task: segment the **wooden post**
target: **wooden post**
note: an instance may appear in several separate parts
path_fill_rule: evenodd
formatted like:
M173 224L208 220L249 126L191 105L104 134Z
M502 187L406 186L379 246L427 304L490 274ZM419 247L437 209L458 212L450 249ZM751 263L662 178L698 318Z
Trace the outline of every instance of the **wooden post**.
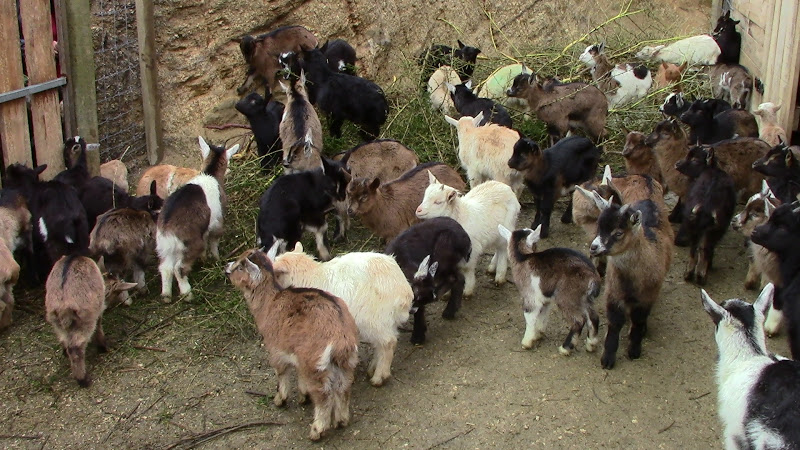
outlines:
M710 30L713 30L716 26L717 20L722 13L723 0L712 0L711 4L710 17Z
M20 47L20 41L16 0L0 0L0 92L6 92L24 87L24 80ZM3 150L3 162L7 165L14 163L21 163L32 166L30 138L28 130L28 121L26 99L20 98L0 105L0 140Z
M25 44L25 59L29 85L46 82L57 78L52 44L51 13L49 0L27 0L20 2L20 13ZM31 113L34 145L36 153L36 161L38 165L47 164L47 169L40 177L46 180L52 178L65 168L62 151L63 139L59 100L57 91L49 90L32 95L31 103Z
M136 0L136 16L139 46L144 124L149 164L153 165L161 161L163 157L163 133L160 104L158 93L157 58L155 47L153 0Z
M95 75L94 52L90 26L91 22L90 0L56 0L56 10L59 21L59 55L62 66L62 72L68 76L68 83L64 91L64 115L67 135L81 135L90 143L99 142ZM99 175L99 153L89 151L88 158L89 169L92 175Z

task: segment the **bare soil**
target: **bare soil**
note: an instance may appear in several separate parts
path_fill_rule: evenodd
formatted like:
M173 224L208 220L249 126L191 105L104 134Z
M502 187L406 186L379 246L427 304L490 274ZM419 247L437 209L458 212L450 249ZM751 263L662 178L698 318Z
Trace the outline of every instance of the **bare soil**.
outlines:
M568 329L557 311L552 314L546 337L533 350L523 350L520 343L524 328L520 299L513 282L497 287L485 273L480 273L475 296L467 300L453 322L440 319L441 305L430 307L428 341L424 346L412 346L409 332L402 333L392 368L393 379L379 389L368 384L364 366L369 350L363 346L351 406L353 420L349 427L330 432L317 444L307 440L313 407L292 400L286 409L271 404L276 381L249 315L242 305L224 313L214 313L198 291L197 300L166 305L140 297L132 308L119 307L106 311L106 332L112 348L103 356L90 349L87 362L95 383L83 390L70 378L68 364L44 318L42 292L21 295L14 325L0 336L0 446L7 448L147 448L188 447L188 439L213 431L206 448L377 448L507 448L523 446L550 448L685 448L720 447L721 428L716 413L714 327L699 303L699 288L682 280L688 250L678 247L658 304L651 315L641 358L632 362L623 354L628 339L623 337L617 367L609 371L600 368L600 353L586 353L582 346L568 358L556 352ZM742 290L747 261L741 236L730 231L719 248L706 290L718 301L737 296L752 301L757 293ZM586 239L578 226L560 224L556 210L551 236L544 245L565 246L587 251ZM767 342L773 352L788 354L785 336ZM526 204L518 226L528 225L534 209ZM362 229L351 235L351 242L365 242L369 235ZM221 435L220 429L265 422L270 424L240 428ZM150 291L157 292L157 275L151 274ZM237 298L230 284L217 287ZM365 247L381 250L373 237ZM205 264L206 270L222 270L222 265ZM605 318L602 314L601 337L605 334Z

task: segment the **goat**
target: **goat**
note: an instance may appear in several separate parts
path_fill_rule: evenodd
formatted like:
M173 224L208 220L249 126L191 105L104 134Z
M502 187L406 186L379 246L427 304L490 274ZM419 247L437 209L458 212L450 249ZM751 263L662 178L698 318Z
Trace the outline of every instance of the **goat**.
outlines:
M676 236L675 244L679 246L690 246L690 256L688 268L684 273L684 279L702 285L707 281L707 272L712 266L715 248L726 232L733 216L736 203L736 194L733 178L719 167L714 148L693 147L684 158L676 164L676 169L693 180L684 204L683 220Z
M761 173L754 173L752 165L770 151L770 146L758 138L737 138L720 141L711 145L701 146L706 149L713 148L720 168L730 175L733 179L737 192L742 193L744 199L760 191L762 182L764 178Z
M390 256L377 253L363 252L353 252L338 256L327 262L320 263L304 253L302 245L298 242L293 250L275 257L276 245L271 249L269 255L279 284L283 286L310 287L324 290L341 298L347 305L357 325L361 340L368 342L374 349L374 355L368 367L371 385L382 386L391 376L391 365L397 341L397 327L408 320L413 296L412 290L397 262Z
M569 131L579 128L583 129L593 141L598 141L605 133L605 127L608 108L608 102L605 96L597 87L587 85L583 83L569 83L565 84L555 81L542 83L536 75L524 73L515 77L512 86L507 92L508 97L520 98L526 101L529 109L541 120L545 123L552 143L561 138Z
M283 144L280 138L280 125L284 111L284 105L270 98L266 99L257 93L253 92L240 100L235 105L235 109L247 118L257 145L257 153L260 158L260 164L263 172L267 175L280 161Z
M675 169L675 164L684 157L688 149L688 137L676 119L667 119L658 123L650 134L645 138L645 144L652 148L657 160L664 182L663 188L665 192L672 191L678 196L678 201L669 217L670 222L680 223L682 215L682 200L688 192L690 184L688 178Z
M743 109L731 109L716 113L717 105L707 100L696 100L685 112L680 115L680 120L690 126L689 140L693 143L711 144L737 136L742 137L758 137L758 126L753 115Z
M424 197L416 210L416 216L421 219L428 219L436 217L450 217L457 221L464 229L470 237L472 246L471 256L464 269L465 277L464 295L471 296L475 286L475 269L482 253L494 252L487 271L495 274L495 284L505 284L508 259L505 243L498 234L497 225L501 224L509 229L515 227L520 205L514 193L508 185L496 181L490 180L473 187L465 196L457 190L439 182L433 174L429 174L429 184L425 191Z
M176 279L181 295L188 298L192 297L188 276L195 261L208 250L214 259L219 259L219 241L223 232L223 213L227 200L224 189L224 179L230 158L240 149L238 144L226 150L222 147L209 146L202 137L198 137L199 143L204 161L204 167L200 174L167 198L157 223L156 238L156 250L159 257L159 270L161 278L161 296L163 301L169 302L172 294L172 278Z
M572 191L575 184L582 183L593 178L603 149L596 146L586 137L571 136L558 141L553 147L543 150L531 139L521 138L514 145L512 157L507 162L508 166L521 172L526 185L533 195L536 203L536 213L531 229L542 225L540 238L549 237L550 218L556 200ZM561 219L564 224L572 221L572 205L570 201Z
M509 128L494 124L479 126L483 118L482 112L475 117L464 116L457 120L445 115L445 120L457 129L459 142L458 153L459 160L466 173L471 188L488 180L494 180L502 182L510 186L517 196L522 188L522 174L508 166L507 161L512 156L514 144L519 140L520 136L518 132Z
M424 343L427 327L425 320L425 306L435 301L450 290L450 297L442 314L442 318L450 320L455 318L455 314L460 308L466 279L460 269L469 260L471 252L471 242L469 236L460 224L448 217L436 217L413 225L401 233L387 245L385 253L394 256L407 279L411 284L414 295L412 306L414 317L414 325L411 338L411 343L420 345Z
M678 65L666 62L662 62L658 67L656 75L654 78L655 89L663 89L673 84L673 92L680 92L681 89L680 84L683 75L688 67L688 62L685 62L679 66Z
M501 105L488 98L480 98L471 91L471 80L465 83L456 85L446 84L456 109L463 116L477 117L481 113L483 118L479 126L492 123L510 128L512 128L512 120L506 109Z
M597 223L597 234L590 247L590 256L607 256L607 265L603 295L607 309L608 327L601 364L604 369L611 369L615 366L620 332L628 316L631 322L630 339L627 354L630 359L638 359L641 354L642 341L647 329L647 319L653 306L657 300L672 259L673 239L671 226L664 219L666 208L661 197L654 196L648 199L619 206L603 198L595 191L589 192L579 187L580 192L595 203L600 212Z
M682 113L688 110L692 102L685 98L682 92L675 93L670 93L659 107L659 111L667 118L668 117L678 119Z
M395 140L387 139L382 139L360 144L345 152L337 164L345 169L352 179L362 178L373 179L380 179L384 183L396 179L419 164L419 158L413 150ZM334 236L334 240L344 239L346 231L349 227L350 223L345 191L345 201L334 201L334 206L337 212L337 226Z
M6 189L0 193L0 239L12 254L18 251L24 252L26 257L32 257L32 231L31 220L32 216L28 206L28 202L25 197L20 191L13 189Z
M241 291L259 330L264 344L270 355L270 366L277 372L277 393L272 401L277 406L283 406L288 398L290 367L296 368L301 402L305 402L310 397L314 405L314 417L309 437L316 442L327 429L348 425L350 417L349 408L351 389L358 360L358 328L343 299L318 289L288 287L284 288L278 283L274 268L265 254L257 250L248 250L235 261L226 265L225 271L232 284Z
M120 160L116 159L105 162L99 166L99 173L101 177L111 180L115 185L125 192L129 192L128 173L127 166Z
M328 66L324 55L318 50L303 51L299 62L300 66L305 72L310 82L309 93L309 100L328 116L330 134L341 138L341 127L346 119L359 127L359 132L364 140L376 139L380 133L380 128L386 121L388 114L388 105L383 90L373 82L359 77L332 71Z
M156 181L156 194L163 199L165 199L200 173L199 170L171 165L165 164L152 166L144 171L136 187L136 196L142 196L149 194L152 181Z
M12 315L15 303L13 293L13 289L19 279L20 267L14 259L12 251L7 246L4 240L0 239L0 332L10 326L13 318Z
M740 60L741 42L741 34L735 30L736 26L740 21L730 18L730 9L718 18L717 23L713 32L713 37L720 49L720 54L717 60L717 64L738 64Z
M777 286L782 286L778 264L777 257L763 247L749 240L751 234L756 227L766 223L773 210L778 206L779 201L773 195L768 185L764 181L761 191L750 198L741 212L733 217L731 224L732 228L745 236L748 240L748 246L750 254L750 258L748 270L744 285L745 289L751 290L759 288L768 283L772 283ZM765 325L768 334L775 334L775 328Z
M717 63L721 51L718 45L712 36L708 35L698 35L682 39L674 42L668 45L646 46L636 53L636 57L642 59L649 59L662 62L666 62L677 64L687 63L692 66L699 65L713 65Z
M315 235L317 250L321 260L329 260L331 256L325 241L325 235L327 228L326 216L335 200L344 201L344 190L350 179L345 170L332 164L328 159L323 157L322 161L323 167L312 171L305 171L278 177L262 195L259 201L259 212L257 222L257 246L271 248L276 239L280 239L286 242L288 248L292 248L300 240L303 230L312 231Z
M437 69L430 77L427 82L427 87L432 108L441 112L446 115L451 115L455 110L455 106L451 95L448 86L453 85L460 84L461 80L455 70L449 66L442 66Z
M321 167L321 155L323 146L322 127L318 115L309 101L306 85L305 72L301 71L300 76L295 79L291 79L288 85L281 81L280 85L286 93L288 100L279 127L279 135L283 145L282 160L285 173L289 174L305 170L310 170Z
M725 100L735 108L741 108L749 111L752 99L753 91L764 95L764 86L760 79L752 76L747 68L738 64L717 64L711 67L709 75L712 91L714 98Z
M664 184L664 180L661 169L657 156L652 146L646 144L647 136L640 132L632 131L627 134L625 144L623 148L622 155L625 160L625 164L627 172L632 175L647 175L660 184Z
M466 185L457 171L440 162L429 162L415 167L400 177L384 184L378 178L372 179L361 178L352 180L347 187L347 196L350 214L358 216L364 226L387 242L393 239L399 234L419 221L415 211L423 198L430 179L428 173L432 173L445 184L460 192L466 191Z
M457 39L458 49L443 45L433 45L422 53L418 60L419 65L422 66L421 83L425 83L436 69L446 65L455 69L461 81L464 82L472 77L477 57L482 51L477 48L464 45L460 40Z
M357 60L355 49L349 43L342 39L335 39L332 41L327 41L320 47L320 51L324 54L331 70L355 76L356 74L356 69L355 65Z
M111 279L104 279L95 261L85 256L69 255L60 258L54 265L47 279L45 300L46 320L52 327L70 362L72 375L81 387L87 387L92 383L85 370L85 353L88 342L93 339L101 353L107 351L107 345L101 322L103 312L114 298L125 299L126 291L136 286L136 283L126 283Z
M86 213L75 188L57 180L42 182L38 180L39 175L46 169L47 165L41 165L33 169L17 164L12 164L6 168L5 184L7 188L17 189L25 198L31 214L32 240L35 276L40 280L44 280L55 262L62 256L70 254L84 254L88 251L89 234Z
M537 244L540 238L541 225L534 230L526 229L511 231L498 224L498 232L507 242L511 270L514 281L523 299L523 308L526 328L522 343L523 348L529 349L540 339L545 331L550 310L554 302L561 311L570 330L558 352L567 357L574 348L586 323L590 324L585 347L588 352L593 352L598 342L599 317L593 306L593 302L599 294L601 282L600 276L591 261L584 255L574 250L565 248L552 248L537 252Z
M237 89L237 95L243 95L257 77L263 78L270 92L274 93L277 87L277 73L282 69L278 59L281 54L288 52L297 52L314 49L318 46L318 40L310 31L301 26L284 26L267 33L254 37L248 35L243 37L240 42L240 50L248 66L246 79Z
M652 77L649 70L643 66L635 67L629 64L612 65L604 53L605 43L588 46L578 59L589 67L592 77L598 88L606 94L609 108L613 109L626 104L637 101L645 97L652 84Z
M782 143L788 143L787 135L785 130L781 126L777 124L777 112L782 106L769 102L760 104L753 114L760 117L759 138L763 140L772 146L776 146Z
M800 358L800 309L796 300L800 289L800 241L797 237L800 232L800 212L797 202L783 204L774 210L766 223L754 229L750 237L754 243L777 255L779 263L780 277L782 284L775 298L774 308L782 311L787 327L789 344L793 359Z
M767 285L752 305L740 299L729 299L719 305L711 299L705 290L701 290L702 305L715 325L714 337L718 347L718 359L716 373L718 393L718 413L724 427L725 448L730 450L744 448L795 448L800 446L800 432L795 425L800 418L800 403L795 388L800 381L800 362L789 360L767 352L762 325L765 312L773 298L775 290L772 285Z
M512 85L514 78L518 75L524 73L530 73L530 70L523 64L510 64L497 69L479 85L478 97L491 99L503 103L509 108L513 107L520 110L526 107L525 101L521 99L507 97L506 92Z
M778 144L761 157L752 163L753 170L767 177L767 182L772 192L781 203L789 203L795 199L800 192L800 159L791 147Z

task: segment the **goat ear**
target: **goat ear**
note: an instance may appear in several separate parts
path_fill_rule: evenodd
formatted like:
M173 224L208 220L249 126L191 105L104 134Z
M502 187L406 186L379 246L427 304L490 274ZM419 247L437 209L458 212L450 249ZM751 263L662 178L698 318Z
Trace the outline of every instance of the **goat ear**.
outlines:
M150 187L149 191L151 196L156 196L157 194L157 184L156 180L153 180L150 185Z
M302 69L301 69L299 81L302 86L305 86L306 84L306 80L305 71Z
M381 184L381 180L380 179L376 177L369 185L369 189L372 191L374 191L378 189L378 186L379 188Z
M707 165L711 165L713 164L715 160L715 156L713 147L709 147L706 151L706 163Z
M792 151L787 149L785 159L785 163L787 167L793 167L796 163L793 152Z
M245 268L251 280L257 283L261 281L263 277L262 278L261 268L256 264L248 258L244 259Z
M427 255L421 262L418 268L413 277L415 279L421 278L425 276L427 274L429 267L430 255Z
M708 294L704 289L701 289L701 299L704 310L710 315L715 325L719 323L722 319L728 317L728 312L714 301Z
M114 291L117 292L122 292L127 291L134 288L138 286L138 284L136 283L124 282L117 282L114 286Z
M521 64L522 68L520 73L523 74L531 74L532 72L528 67L523 64Z
M768 196L764 198L764 202L765 208L764 213L766 217L770 217L772 213L778 207L773 202L774 198L774 194L770 191L769 196Z
M473 121L473 125L476 127L478 127L483 120L484 118L483 111L481 111L474 117Z
M458 195L458 191L454 190L453 190L449 192L447 196L447 201L448 203L453 201Z
M301 253L304 252L304 249L301 243L299 242L298 241L295 245L294 249L292 251L297 253Z
M467 47L459 40L457 40L457 43L460 49L464 49L462 48Z
M762 197L766 199L770 193L770 189L768 184L766 180L762 180L762 184L760 194Z
M437 183L439 183L436 177L432 173L429 169L428 171L429 179L429 185L439 184Z
M629 219L632 226L636 226L641 224L642 215L641 211L637 210L634 210L631 214L630 219Z
M472 81L471 79L464 83L464 85L467 89L472 90Z
M542 226L543 225L539 224L536 229L529 233L526 239L526 245L529 247L533 248L533 247L541 238L541 230Z
M233 145L233 146L226 150L226 159L230 160L232 156L236 154L239 150L240 149L240 145L238 144Z
M446 81L444 82L445 86L451 94L455 94L456 89L454 85Z
M455 119L447 115L443 116L445 117L446 122L456 127L458 126L458 120Z
M281 239L277 238L273 236L274 241L272 246L270 248L266 253L267 257L270 261L274 261L278 255L282 246L286 242Z
M510 230L509 230L503 225L498 223L497 228L500 236L507 242L509 242L512 234Z
M612 173L610 165L606 165L604 169L604 172L602 178L601 185L608 185L610 181L611 183L612 177Z
M602 203L603 207L595 198L596 192L588 190L578 185L575 185L575 188L587 199L592 202L594 202L601 211L606 208L605 203ZM600 197L604 202L606 201Z
M437 271L439 265L438 261L433 263L432 263L428 269L428 272L431 277L434 277Z
M602 42L597 46L597 50L598 54L603 53L605 49L605 42Z
M34 171L37 176L44 172L47 168L47 164L43 164L34 168Z
M205 160L208 156L210 154L211 150L209 146L203 138L202 136L198 136L198 140L201 151L202 158Z
M683 63L678 67L680 72L683 73L685 72L688 67L688 61L686 61Z
M776 112L780 109L782 105L778 104L779 105L775 105L773 111Z
M661 67L666 70L667 68L668 70L668 66L667 62L663 61L662 60Z
M762 315L766 315L767 311L772 303L773 301L775 288L773 283L768 283L762 290L755 302L753 304L754 308L762 313Z

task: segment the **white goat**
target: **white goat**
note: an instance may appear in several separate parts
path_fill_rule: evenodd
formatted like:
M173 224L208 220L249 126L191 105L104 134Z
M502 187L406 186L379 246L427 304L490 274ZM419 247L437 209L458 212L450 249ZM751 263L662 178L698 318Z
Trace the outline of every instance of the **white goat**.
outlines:
M676 41L668 45L648 46L643 47L636 55L637 58L644 59L650 59L658 61L663 61L675 64L680 64L687 62L691 65L715 65L721 52L720 48L711 35L698 35Z
M440 111L446 115L450 115L456 109L447 86L447 84L453 85L460 84L461 81L456 71L449 66L441 66L431 76L427 83L427 87L432 108Z
M510 186L515 195L519 195L523 186L523 174L507 165L513 153L514 144L519 140L519 133L509 128L490 123L483 126L479 126L484 117L482 112L475 117L464 116L457 120L449 116L445 116L445 120L457 129L459 142L458 156L462 167L466 172L470 188L474 188L485 181L490 180L500 181Z
M757 110L752 113L760 117L759 138L763 140L774 147L782 143L787 143L788 141L786 132L782 127L777 124L777 112L782 106L770 102L760 103Z
M351 252L321 263L305 253L301 244L297 243L293 251L276 256L280 242L275 242L267 257L272 261L278 283L283 286L306 287L321 289L339 297L346 303L357 325L361 340L370 343L374 348L375 353L367 369L373 385L380 386L391 376L391 366L397 341L398 327L407 321L413 298L413 292L402 271L393 257L384 254L364 252Z
M508 185L497 181L490 180L476 186L465 195L450 187L439 182L434 175L429 174L430 183L425 192L424 198L416 211L417 218L426 219L437 217L450 217L457 221L470 236L472 247L470 258L464 268L465 282L464 295L468 296L473 293L475 285L475 271L479 258L483 253L494 252L493 256L487 270L495 275L495 283L500 284L505 283L508 264L507 244L498 232L497 225L502 225L509 229L514 229L520 209L520 205L515 194Z
M800 393L796 389L800 381L800 362L772 355L767 352L762 324L765 312L772 302L775 287L769 283L752 305L739 299L729 299L719 305L711 299L705 290L701 290L702 305L715 324L715 338L719 353L716 373L718 392L718 412L724 427L725 449L730 450L746 448L757 449L787 449L800 447L800 429L796 426L800 418Z

